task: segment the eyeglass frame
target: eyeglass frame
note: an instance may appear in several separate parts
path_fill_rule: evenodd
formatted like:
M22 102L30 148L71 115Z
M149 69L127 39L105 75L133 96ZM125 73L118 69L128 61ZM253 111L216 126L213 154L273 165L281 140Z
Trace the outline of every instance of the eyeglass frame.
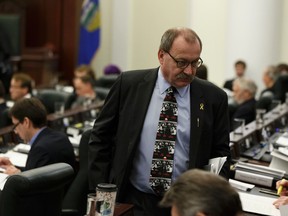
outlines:
M13 125L12 130L13 131L15 131L18 126L21 122L20 120L18 123L17 121L17 123Z
M200 67L203 63L203 61L200 56L199 58L197 61L195 60L191 62L184 60L178 61L180 60L178 60L174 57L167 51L163 50L165 52L175 61L178 68L183 69L187 68L190 64L193 68L197 68L196 69ZM179 66L179 62L181 65L181 63L185 63L185 65L183 66ZM200 64L197 66L192 64L194 64L199 63L199 59L200 61Z

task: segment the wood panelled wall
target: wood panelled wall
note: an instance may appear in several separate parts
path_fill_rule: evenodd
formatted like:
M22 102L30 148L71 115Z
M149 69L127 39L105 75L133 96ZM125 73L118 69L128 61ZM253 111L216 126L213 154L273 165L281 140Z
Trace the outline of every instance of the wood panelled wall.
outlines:
M32 54L48 48L53 50L54 54L58 56L58 62L57 69L63 79L70 82L73 76L74 67L75 69L77 63L78 41L78 33L82 0L0 0L0 3L9 1L22 6L24 5L25 15L25 21L23 35L25 37L22 54L23 56Z

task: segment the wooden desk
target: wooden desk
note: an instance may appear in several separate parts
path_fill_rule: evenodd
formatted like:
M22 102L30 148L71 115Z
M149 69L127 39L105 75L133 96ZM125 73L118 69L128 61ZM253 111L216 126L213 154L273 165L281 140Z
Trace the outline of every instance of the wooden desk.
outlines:
M134 205L130 204L117 203L115 207L114 214L114 216L133 216L133 206Z

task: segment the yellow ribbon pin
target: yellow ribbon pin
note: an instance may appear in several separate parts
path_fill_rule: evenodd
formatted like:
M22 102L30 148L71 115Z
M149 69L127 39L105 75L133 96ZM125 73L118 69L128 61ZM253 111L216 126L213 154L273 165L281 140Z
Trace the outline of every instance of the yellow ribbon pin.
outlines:
M204 104L202 102L200 105L200 110L204 110Z

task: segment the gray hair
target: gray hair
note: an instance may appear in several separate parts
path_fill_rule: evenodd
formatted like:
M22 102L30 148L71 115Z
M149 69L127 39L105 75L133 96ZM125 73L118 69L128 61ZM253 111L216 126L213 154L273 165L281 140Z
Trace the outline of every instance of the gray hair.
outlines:
M278 79L279 74L277 70L276 66L268 66L266 70L265 71L265 75L267 75L271 80L276 81L277 77Z
M256 94L257 90L257 86L253 80L247 78L241 77L236 79L235 79L233 83L233 85L236 84L240 87L241 90L246 90L251 93L252 96L254 97Z
M197 169L187 171L183 174L174 182L169 190L165 194L163 198L160 203L160 206L168 207L175 206L177 208L179 215L184 216L194 216L198 213L201 212L207 215L216 216L234 216L239 215L243 212L242 207L241 201L239 195L236 190L231 187L227 180L219 176L206 171L201 170Z
M167 30L163 35L161 39L159 50L162 50L166 52L169 52L175 39L179 36L183 36L186 41L190 43L193 43L198 40L200 45L201 51L202 49L202 42L200 38L197 34L196 32L191 29L183 27L179 27L177 28L172 28Z

